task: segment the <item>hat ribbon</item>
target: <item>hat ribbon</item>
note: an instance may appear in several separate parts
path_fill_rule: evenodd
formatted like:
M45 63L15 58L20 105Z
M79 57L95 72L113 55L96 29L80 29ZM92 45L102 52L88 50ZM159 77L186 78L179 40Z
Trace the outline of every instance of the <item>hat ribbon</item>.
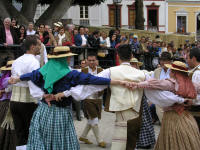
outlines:
M186 71L188 71L188 69L184 67L179 66L174 64L172 64L172 67L178 69Z
M58 52L53 52L52 55L58 55L72 53L69 51L62 51Z

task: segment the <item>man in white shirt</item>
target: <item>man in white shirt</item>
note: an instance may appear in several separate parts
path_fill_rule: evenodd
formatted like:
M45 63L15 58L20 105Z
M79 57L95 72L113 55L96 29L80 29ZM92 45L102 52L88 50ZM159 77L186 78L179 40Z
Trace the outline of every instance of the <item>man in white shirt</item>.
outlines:
M26 82L23 81L13 85L13 87L11 99L11 104L10 106L12 114L15 127L15 129L17 137L17 146L26 145L28 138L30 122L32 117L33 112L34 112L37 107L37 99L41 99L41 95L43 95L43 91L30 81ZM12 67L12 76L15 77L19 77L19 76L37 69L40 68L40 64L36 57L40 52L41 46L41 42L38 38L38 37L34 35L29 35L31 36L27 36L24 44L26 51L26 53L14 61ZM34 94L34 97L30 96Z
M96 140L98 144L98 146L105 148L106 147L106 143L102 140L101 136L101 132L99 130L99 121L101 118L102 107L102 103L103 93L101 92L97 92L92 95L87 97L85 101L83 102L84 116L88 119L88 123L87 123L79 140L84 142L87 144L93 144L87 138L87 136L91 128L96 138ZM99 73L103 71L103 69L99 67L97 67L97 57L96 53L94 53L90 52L89 54L88 52L87 62L88 60L88 67L83 68L82 67L81 72L85 73L89 73L93 75L97 75Z
M34 29L34 24L31 22L29 22L27 31L26 32L27 35L35 35L36 31Z
M187 56L187 62L190 68L192 69L190 74L192 78L192 82L195 83L200 84L200 49L198 48L194 48L190 50ZM197 122L199 128L200 130L200 101L197 101L196 99L196 101L193 106L192 106L190 110ZM200 95L196 95L198 96L196 97L200 97ZM200 98L196 98L198 99Z
M168 52L163 52L161 55L160 59L159 57L160 65L162 67L157 68L154 72L153 76L154 78L162 80L163 79L169 79L170 77L170 69L166 68L165 65L166 64L171 64L171 54ZM163 109L156 105L156 113L159 119L160 123L162 123L163 113L164 112Z

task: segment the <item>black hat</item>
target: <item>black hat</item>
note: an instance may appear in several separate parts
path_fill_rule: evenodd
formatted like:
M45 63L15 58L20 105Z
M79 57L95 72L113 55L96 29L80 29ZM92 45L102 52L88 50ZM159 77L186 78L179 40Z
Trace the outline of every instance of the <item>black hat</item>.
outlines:
M172 58L171 54L168 52L162 52L160 58L158 59L163 60L170 61Z

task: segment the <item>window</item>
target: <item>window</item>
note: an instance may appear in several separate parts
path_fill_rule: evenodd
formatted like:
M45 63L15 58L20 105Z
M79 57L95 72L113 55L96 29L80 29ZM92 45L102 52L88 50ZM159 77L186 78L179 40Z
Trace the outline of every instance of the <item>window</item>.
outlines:
M177 16L177 32L180 33L186 33L186 20L187 20L186 16Z
M128 15L129 19L129 27L131 28L135 28L135 10L133 9L129 9L129 17Z
M89 18L88 11L88 6L80 6L80 18L83 19L88 19Z

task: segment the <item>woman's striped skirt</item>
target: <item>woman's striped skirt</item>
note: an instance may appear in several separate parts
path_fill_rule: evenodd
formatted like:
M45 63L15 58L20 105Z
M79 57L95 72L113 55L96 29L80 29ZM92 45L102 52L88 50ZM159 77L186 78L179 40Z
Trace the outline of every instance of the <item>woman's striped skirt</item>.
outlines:
M29 132L28 144L27 145L27 150L79 150L80 148L74 126L71 112L70 107L55 107L57 106L53 105L52 104L50 108L46 103L41 102L36 110L33 115L33 117L31 121Z
M196 122L192 115L187 111L185 111L180 115L174 111L166 111L163 116L161 130L160 128L160 133L156 144L154 150L199 150L200 148L200 135L198 127Z

